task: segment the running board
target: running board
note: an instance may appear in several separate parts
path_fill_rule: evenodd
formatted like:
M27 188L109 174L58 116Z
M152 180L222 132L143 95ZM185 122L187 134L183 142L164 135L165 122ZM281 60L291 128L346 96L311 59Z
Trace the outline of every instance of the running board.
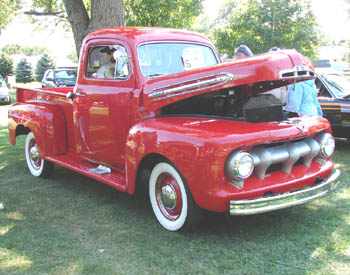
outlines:
M69 169L73 171L89 177L106 184L112 187L121 191L125 192L127 191L126 184L126 179L125 174L114 170L112 170L109 172L101 174L93 171L96 169L96 164L83 160L75 158L69 155L57 155L59 156L46 157L45 160L49 161Z

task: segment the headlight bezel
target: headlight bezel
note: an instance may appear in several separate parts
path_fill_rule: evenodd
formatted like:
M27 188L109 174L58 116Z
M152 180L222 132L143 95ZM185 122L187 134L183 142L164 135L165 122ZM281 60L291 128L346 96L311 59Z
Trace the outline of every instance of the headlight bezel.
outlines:
M320 146L320 156L324 158L328 158L332 156L334 152L335 148L335 141L334 137L331 134L327 133L323 133L323 134L319 136L316 138Z
M226 178L231 182L232 181L243 181L248 178L250 177L254 170L254 159L252 155L248 152L240 149L232 152L231 153L228 157L225 163L225 170L224 168ZM247 167L243 167L247 165L249 166Z

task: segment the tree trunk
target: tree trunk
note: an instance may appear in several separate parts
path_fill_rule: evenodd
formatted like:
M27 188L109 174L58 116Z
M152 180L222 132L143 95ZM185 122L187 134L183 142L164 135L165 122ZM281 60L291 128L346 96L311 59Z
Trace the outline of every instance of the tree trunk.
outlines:
M91 19L89 16L85 6L82 0L63 0L70 24L71 24L77 53L78 57L81 47L82 41L87 34L98 29L105 28L119 27L125 25L125 18L123 5L122 0L91 0Z

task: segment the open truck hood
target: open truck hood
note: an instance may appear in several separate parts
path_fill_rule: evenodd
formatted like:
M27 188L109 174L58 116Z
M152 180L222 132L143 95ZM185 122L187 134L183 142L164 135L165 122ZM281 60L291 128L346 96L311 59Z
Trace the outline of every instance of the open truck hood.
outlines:
M150 110L156 110L171 103L182 100L189 97L226 88L231 88L241 86L245 86L245 91L253 95L293 83L295 81L300 81L314 78L313 66L310 60L294 50L286 50L278 52L262 54L248 58L194 70L153 78L146 81L143 91L144 95L144 106Z

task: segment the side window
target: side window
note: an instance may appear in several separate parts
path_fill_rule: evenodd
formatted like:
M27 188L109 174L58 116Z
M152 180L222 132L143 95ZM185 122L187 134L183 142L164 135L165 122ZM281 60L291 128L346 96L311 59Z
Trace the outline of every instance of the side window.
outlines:
M90 78L111 79L127 79L130 73L129 66L129 61L127 53L125 48L119 45L115 45L111 46L94 46L89 48L88 55L88 62L86 70L86 76Z

